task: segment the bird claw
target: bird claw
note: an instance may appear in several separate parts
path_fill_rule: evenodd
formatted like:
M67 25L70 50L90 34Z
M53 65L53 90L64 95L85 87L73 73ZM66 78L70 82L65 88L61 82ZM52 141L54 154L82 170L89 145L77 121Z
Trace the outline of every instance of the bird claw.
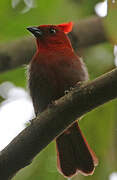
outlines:
M64 93L67 94L75 88L78 87L80 87L83 83L84 82L80 81L78 82L74 85L74 86L69 88L69 90L65 90Z
M72 91L74 88L75 87L70 87L70 91Z
M52 103L48 104L48 108L52 108L53 107L57 104L56 101L52 101L50 102Z
M74 86L74 88L80 87L83 83L84 82L81 81L77 82Z

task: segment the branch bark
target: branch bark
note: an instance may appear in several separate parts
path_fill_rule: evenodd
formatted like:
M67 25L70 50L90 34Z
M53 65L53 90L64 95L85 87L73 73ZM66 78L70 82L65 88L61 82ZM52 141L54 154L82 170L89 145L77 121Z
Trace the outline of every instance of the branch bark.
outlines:
M75 88L63 97L58 100L54 104L39 115L38 117L31 121L31 124L18 135L6 148L1 151L0 156L0 179L8 180L13 177L17 171L31 163L32 159L44 148L71 124L78 118L95 108L117 97L117 69L116 69L102 76L91 82L82 83L82 84Z
M22 39L9 43L0 46L0 72L1 72L15 68L21 66L21 65L29 63L29 62L33 55L35 51L35 44L34 39L30 38L24 38L26 39ZM73 30L69 35L70 38L74 48L77 49L77 48L81 48L97 44L98 43L102 43L106 41L107 39L104 30L103 23L103 19L98 17L90 17L90 18L83 20L81 20L77 23L75 23Z

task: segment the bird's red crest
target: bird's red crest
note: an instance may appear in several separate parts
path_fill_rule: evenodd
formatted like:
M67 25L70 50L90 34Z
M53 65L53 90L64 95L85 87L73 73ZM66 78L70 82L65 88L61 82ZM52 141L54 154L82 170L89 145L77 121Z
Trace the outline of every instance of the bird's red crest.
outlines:
M71 22L67 23L57 25L58 28L60 29L66 34L72 31L73 23Z

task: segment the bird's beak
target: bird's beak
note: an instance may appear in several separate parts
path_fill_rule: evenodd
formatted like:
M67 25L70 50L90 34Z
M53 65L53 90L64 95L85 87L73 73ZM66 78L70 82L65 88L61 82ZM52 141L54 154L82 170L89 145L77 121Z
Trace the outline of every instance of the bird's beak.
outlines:
M38 28L36 27L28 27L27 30L28 30L36 37L38 37L42 35L42 31Z

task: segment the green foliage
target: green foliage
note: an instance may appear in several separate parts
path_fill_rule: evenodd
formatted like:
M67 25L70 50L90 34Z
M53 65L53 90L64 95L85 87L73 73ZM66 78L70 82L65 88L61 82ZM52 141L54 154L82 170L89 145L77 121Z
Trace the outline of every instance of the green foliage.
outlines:
M116 161L115 154L113 153L115 148L116 148L114 136L115 138L117 135L115 124L116 122L116 112L117 102L115 99L115 101L108 103L87 114L80 123L80 125L87 138L88 141L96 153L96 154L99 159L99 164L96 168L96 170L93 176L91 177L87 177L88 180L98 180L99 178L104 180L108 179L109 175L113 170L117 171L117 168L114 168Z
M21 12L25 5L22 1L14 10L11 6L10 1L5 0L0 2L0 17L1 21L0 26L0 40L3 42L8 41L27 35L26 27L32 25L61 23L67 21L77 21L82 18L95 14L94 11L94 6L99 0L93 0L86 1L82 0L76 1L78 0L71 1L73 0L36 0L36 8L31 9L28 13L22 14ZM92 148L96 153L96 154L99 159L99 165L96 169L94 175L89 177L84 177L80 175L72 179L76 180L78 179L81 180L87 179L94 180L100 180L98 179L107 180L109 175L112 171L117 171L116 155L117 145L116 147L117 125L116 121L117 117L117 101L113 101L104 105L89 113L80 121L80 126L88 140ZM59 174L56 168L56 159L55 144L56 143L52 142L34 159L31 165L21 170L12 180L63 180L66 178ZM94 47L83 50L83 56L88 68L91 79L93 79L102 74L108 71L114 67L113 56L113 47L107 43L95 46ZM0 74L0 83L7 81L12 81L15 85L20 86L26 88L26 68L22 67L2 74ZM115 42L116 36L117 23L116 19L117 15L117 10L111 11L109 16L106 20L105 24L105 29L107 33Z
M37 7L32 9L28 12L24 14L21 13L21 8L22 10L25 6L23 2L23 4L20 3L20 5L19 9L13 9L11 6L10 1L8 4L8 1L1 1L0 4L1 9L0 14L1 23L0 30L0 38L2 41L5 40L11 40L12 38L16 38L22 36L27 35L29 34L26 29L26 27L33 25L46 24L51 23L49 24L60 23L66 21L77 20L78 11L76 5L73 3L67 3L67 0L56 0L56 3L54 0L48 1L42 0L40 0L36 2L37 6ZM71 15L72 13L72 17Z
M107 34L108 37L113 44L117 44L117 1L114 2L116 3L112 3L112 1L108 1L109 11L108 10L108 15L104 21L105 25L105 30Z
M93 79L103 74L104 73L105 73L114 68L115 65L114 64L113 47L112 45L105 43L103 44L99 44L95 46L94 46L91 48L84 49L83 56L83 58L88 68L90 79Z
M4 98L0 96L0 104L3 100L4 102Z
M16 85L17 86L26 87L26 70L27 72L26 68L21 67L23 68L18 68L7 72L5 73L0 74L0 84L5 81L10 81Z

